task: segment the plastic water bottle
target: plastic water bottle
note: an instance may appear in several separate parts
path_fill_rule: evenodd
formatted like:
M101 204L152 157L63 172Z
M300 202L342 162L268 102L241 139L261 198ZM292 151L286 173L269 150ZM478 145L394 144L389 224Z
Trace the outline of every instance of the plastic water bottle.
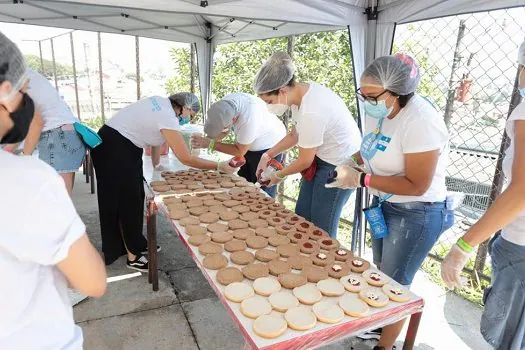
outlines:
M271 159L267 164L267 168L262 172L258 179L258 181L261 185L265 186L269 184L271 178L274 173L283 169L283 165L279 162L273 159Z

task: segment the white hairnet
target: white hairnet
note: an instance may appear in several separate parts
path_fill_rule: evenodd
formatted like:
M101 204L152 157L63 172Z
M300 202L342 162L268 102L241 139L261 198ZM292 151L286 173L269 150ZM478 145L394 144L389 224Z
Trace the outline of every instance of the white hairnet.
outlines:
M191 110L196 113L199 112L200 108L200 103L197 96L195 94L188 92L181 92L172 95L169 97L170 101L171 101L180 106Z
M376 59L366 68L361 77L362 78L371 78L375 80L379 86L398 95L407 95L414 92L420 80L419 68L416 61L410 55L399 53L393 56L383 56Z
M22 88L22 86L26 80L26 73L27 67L23 55L15 44L8 38L0 32L0 82L6 81L10 82L12 86L12 90L9 95L13 95ZM0 100L4 100L9 99L9 96L0 96Z
M292 59L286 52L275 52L261 67L255 78L254 89L257 94L267 93L278 89L288 84L294 75L295 69Z
M518 63L522 65L525 65L525 41L520 45L518 53Z
M223 129L231 123L233 119L238 113L238 112L233 102L229 100L224 99L216 102L211 105L207 113L206 121L204 127L204 131L208 137L215 138L223 131Z

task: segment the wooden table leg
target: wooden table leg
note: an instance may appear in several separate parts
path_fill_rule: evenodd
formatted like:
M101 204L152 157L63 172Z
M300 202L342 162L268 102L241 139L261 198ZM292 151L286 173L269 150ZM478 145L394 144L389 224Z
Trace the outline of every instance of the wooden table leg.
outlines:
M95 177L93 163L90 156L89 169L89 175L91 183L91 194L93 194L96 192L95 181Z
M415 341L419 326L422 315L422 312L418 312L411 315L403 347L403 350L412 350L415 344Z
M157 247L156 217L156 205L153 199L148 199L147 206L147 231L148 253L148 264L149 268L148 275L148 282L152 285L153 291L158 291L158 270Z
M84 163L85 170L84 172L86 179L86 183L89 183L89 165L91 161L90 156L90 154L89 149L86 153Z

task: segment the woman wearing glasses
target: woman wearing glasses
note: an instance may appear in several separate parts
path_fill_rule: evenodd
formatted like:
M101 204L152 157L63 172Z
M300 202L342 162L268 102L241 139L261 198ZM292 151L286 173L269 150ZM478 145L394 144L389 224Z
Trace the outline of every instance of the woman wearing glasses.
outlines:
M444 121L428 101L415 93L420 78L419 69L414 59L406 55L399 55L379 57L369 65L361 76L359 95L363 102L366 115L364 136L360 151L352 156L354 162L365 167L366 172L352 165L338 166L338 176L335 183L328 185L344 188L368 187L374 198L371 208L377 208L384 218L383 230L372 228L373 259L377 267L402 285L409 286L425 258L441 234L453 225L453 212L446 207L445 171L448 161L448 133ZM390 350L402 328L404 320L383 329L377 349Z
M351 193L350 189L329 188L325 187L329 175L337 165L343 164L346 157L358 150L361 137L353 117L342 99L329 89L313 82L305 83L295 81L295 70L291 57L283 52L277 52L261 67L256 77L254 88L259 97L267 103L268 111L279 116L291 109L294 125L289 134L273 147L264 153L257 169L257 173L265 169L269 160L297 145L300 152L298 158L289 164L281 171L274 173L270 185L275 185L285 177L300 172L303 177L297 202L295 212L329 233L331 237L336 237L340 214Z

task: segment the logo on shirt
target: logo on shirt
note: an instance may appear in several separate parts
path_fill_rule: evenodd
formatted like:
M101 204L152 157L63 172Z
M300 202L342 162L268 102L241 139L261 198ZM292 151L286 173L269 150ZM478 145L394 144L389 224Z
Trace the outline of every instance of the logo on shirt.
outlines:
M150 99L152 106L152 111L154 112L158 112L162 110L162 109L157 100L158 99L152 98L150 98Z
M391 141L391 137L384 135L381 133L378 134L373 132L366 135L363 139L361 146L361 156L367 160L371 160L376 154L378 150L382 152L386 151L388 146Z

